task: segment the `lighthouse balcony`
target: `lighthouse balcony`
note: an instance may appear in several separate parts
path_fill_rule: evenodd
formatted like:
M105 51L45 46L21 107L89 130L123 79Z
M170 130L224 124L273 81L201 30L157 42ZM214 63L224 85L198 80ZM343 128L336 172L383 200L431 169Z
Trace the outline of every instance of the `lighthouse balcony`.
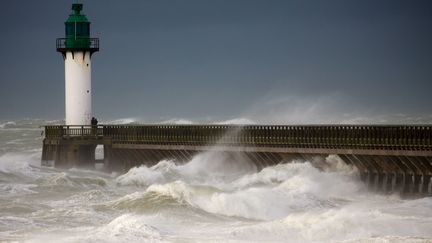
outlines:
M92 53L99 51L99 38L80 38L76 37L78 38L57 38L56 43L56 47L58 52L65 53L69 51L88 51Z

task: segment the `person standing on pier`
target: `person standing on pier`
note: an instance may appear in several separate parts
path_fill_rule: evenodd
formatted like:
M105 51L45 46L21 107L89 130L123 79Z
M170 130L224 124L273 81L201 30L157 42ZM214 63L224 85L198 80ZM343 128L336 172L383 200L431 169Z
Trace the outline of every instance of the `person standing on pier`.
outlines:
M94 117L92 117L91 122L92 127L93 126L97 126L98 122L98 120Z
M98 120L94 117L92 117L91 122L92 127L92 131L93 135L97 135L97 130Z

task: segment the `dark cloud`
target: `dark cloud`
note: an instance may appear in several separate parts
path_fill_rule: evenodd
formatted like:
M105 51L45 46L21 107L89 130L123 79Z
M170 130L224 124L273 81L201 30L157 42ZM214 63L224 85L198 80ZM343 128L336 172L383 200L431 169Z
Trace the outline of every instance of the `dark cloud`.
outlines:
M362 106L383 113L396 114L403 113L430 114L432 82L432 3L428 1L342 1L260 1L248 0L212 1L208 0L166 1L84 1L84 11L92 23L92 34L101 38L101 51L93 57L93 103L95 115L105 118L126 117L143 117L152 120L162 117L198 118L203 117L229 118L245 112L267 97L269 92L281 97L312 97L311 100L319 100L339 92L350 99L350 105L339 104L342 110L363 113ZM55 38L63 36L63 23L70 11L71 1L17 1L2 1L0 52L0 118L31 117L62 118L64 110L64 70L62 56L55 52Z

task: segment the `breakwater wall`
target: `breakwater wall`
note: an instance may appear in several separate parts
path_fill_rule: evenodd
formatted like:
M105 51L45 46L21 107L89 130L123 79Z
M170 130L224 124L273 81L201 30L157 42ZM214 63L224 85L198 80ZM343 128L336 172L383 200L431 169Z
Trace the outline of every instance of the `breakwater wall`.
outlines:
M371 190L386 192L398 191L407 194L432 195L432 125L317 125L295 126L251 125L108 125L104 126L46 126L42 158L42 164L65 168L78 166L93 167L95 163L103 163L109 171L125 171L132 167L143 164L150 166L164 159L174 160L178 163L184 163L191 160L194 155L207 151L218 153L234 162L241 159L254 163L259 169L270 165L298 160L312 161L331 155L336 155L346 163L354 166L358 169L360 177ZM103 146L103 158L96 160L95 155L96 146Z

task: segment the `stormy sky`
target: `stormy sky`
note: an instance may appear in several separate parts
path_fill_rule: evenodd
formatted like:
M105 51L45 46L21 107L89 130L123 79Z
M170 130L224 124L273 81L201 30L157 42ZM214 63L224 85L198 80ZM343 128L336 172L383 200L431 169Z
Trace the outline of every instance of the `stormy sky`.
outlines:
M93 112L100 119L137 117L150 121L179 118L202 120L263 117L271 124L273 117L286 117L289 123L313 119L312 123L331 116L334 121L372 116L432 116L432 1L362 0L293 1L261 0L186 0L84 1L84 12L90 20L92 36L100 38L101 50L92 57ZM55 39L64 36L64 22L69 15L72 1L33 1L1 1L0 27L2 31L0 42L0 119L27 118L45 118L60 119L64 117L64 65L62 57L55 49Z

